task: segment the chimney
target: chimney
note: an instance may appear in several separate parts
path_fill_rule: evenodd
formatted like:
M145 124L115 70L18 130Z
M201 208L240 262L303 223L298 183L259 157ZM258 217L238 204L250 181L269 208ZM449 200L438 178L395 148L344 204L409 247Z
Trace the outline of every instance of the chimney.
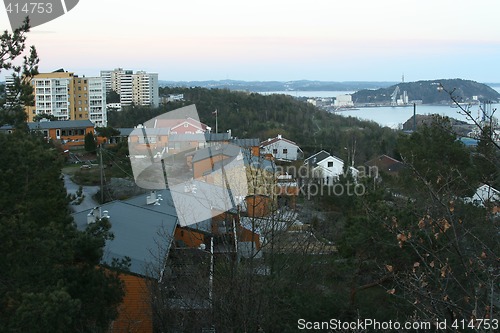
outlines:
M160 205L160 201L164 200L163 199L161 196L161 194L157 194L155 190L152 190L150 195L146 197L146 204L149 205Z
M156 191L152 190L154 191L151 191L150 195L146 197L146 201L147 205L155 204L157 202Z
M101 218L100 213L100 207L95 207L91 209L91 210L87 215L87 224L91 224L96 222L97 220Z

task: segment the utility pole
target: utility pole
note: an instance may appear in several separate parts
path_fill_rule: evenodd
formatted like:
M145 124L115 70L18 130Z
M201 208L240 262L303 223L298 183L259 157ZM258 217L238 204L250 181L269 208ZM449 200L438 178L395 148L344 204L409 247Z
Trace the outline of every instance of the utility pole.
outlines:
M102 143L99 147L100 163L100 184L101 200L101 204L105 203L104 202L104 198L103 183L103 166L102 149Z

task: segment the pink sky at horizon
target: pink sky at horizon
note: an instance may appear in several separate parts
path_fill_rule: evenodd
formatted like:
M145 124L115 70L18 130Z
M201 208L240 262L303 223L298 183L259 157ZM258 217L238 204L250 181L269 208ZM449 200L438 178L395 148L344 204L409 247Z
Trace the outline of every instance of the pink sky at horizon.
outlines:
M224 0L185 0L181 2L94 0L80 0L79 4L65 15L33 29L28 36L27 45L36 45L40 58L40 72L48 72L61 68L80 75L95 76L103 69L112 69L118 67L159 73L160 80L178 81L220 79L285 81L303 79L330 81L398 81L404 72L407 81L457 77L484 82L499 82L500 36L496 21L500 8L500 1L492 0L463 1L397 0L304 1L258 0L247 2ZM9 29L7 14L4 10L0 16L1 29Z

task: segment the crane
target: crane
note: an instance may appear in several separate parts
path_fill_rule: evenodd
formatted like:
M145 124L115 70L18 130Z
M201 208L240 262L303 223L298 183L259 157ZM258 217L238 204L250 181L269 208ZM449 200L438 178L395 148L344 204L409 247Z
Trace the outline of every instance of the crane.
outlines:
M398 87L397 85L394 91L391 95L391 106L397 106L397 96L400 91L399 85Z

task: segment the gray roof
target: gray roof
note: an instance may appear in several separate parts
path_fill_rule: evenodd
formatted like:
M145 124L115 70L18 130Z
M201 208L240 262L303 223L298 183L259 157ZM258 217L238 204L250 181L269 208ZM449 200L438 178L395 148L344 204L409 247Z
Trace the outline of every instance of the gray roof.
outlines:
M312 167L316 167L318 164L320 162L326 158L332 156L331 154L323 150L321 150L321 151L315 154L304 160L304 164L307 164Z
M54 129L77 128L81 128L94 127L94 124L89 120L69 120L65 121L51 121L31 122L27 123L30 130L36 130Z
M231 140L231 143L241 147L247 148L252 147L259 147L260 145L260 139L258 138L248 138L240 139L236 138Z
M117 129L120 133L119 136L129 136L132 132L135 129L133 128L117 128L116 131Z
M230 137L229 133L197 133L193 134L169 134L169 141L174 142L196 142L194 141L203 142L212 142L229 141Z
M0 131L5 131L12 130L15 128L11 125L4 125L0 127Z
M146 136L165 135L169 135L170 129L171 128L149 128L142 127L138 128L134 128L130 135L138 136L140 137L146 135Z
M102 262L110 266L114 258L121 259L127 257L131 258L130 272L145 276L151 276L153 272L148 268L149 263L158 266L169 249L177 223L177 218L169 190L157 191L157 193L162 194L163 201L158 205L146 205L146 198L149 194L145 194L123 201L114 201L101 206L101 212L108 210L111 231L114 235L114 239L106 241ZM78 229L83 230L87 227L87 216L92 210L88 210L72 214Z
M245 154L244 157L244 162L246 166L250 165L250 166L258 169L262 169L271 172L276 172L276 166L274 162L270 160L261 157Z
M241 151L240 147L230 144L223 144L217 147L209 147L202 149L198 150L194 156L192 161L193 163L199 161L216 156L221 155L232 157L237 156Z
M205 139L207 142L210 141L228 141L230 138L230 134L227 132L223 132L225 133L204 133Z

